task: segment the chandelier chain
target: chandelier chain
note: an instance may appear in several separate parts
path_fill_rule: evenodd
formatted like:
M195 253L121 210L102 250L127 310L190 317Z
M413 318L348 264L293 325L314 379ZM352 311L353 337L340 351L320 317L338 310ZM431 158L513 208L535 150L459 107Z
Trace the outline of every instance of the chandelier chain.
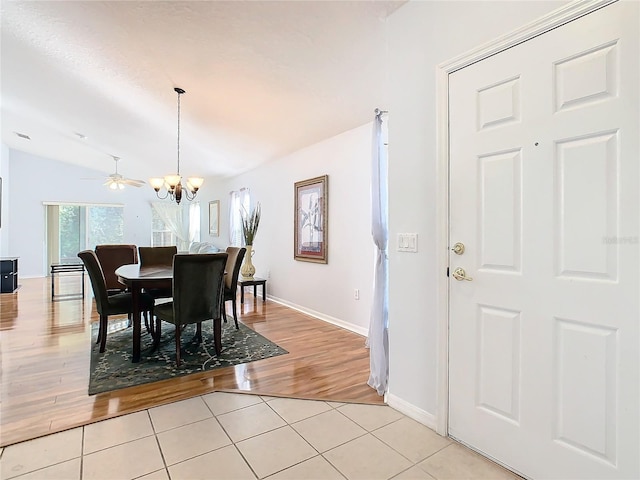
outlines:
M180 102L181 92L178 92L177 117L178 115L177 130L177 174L180 175Z

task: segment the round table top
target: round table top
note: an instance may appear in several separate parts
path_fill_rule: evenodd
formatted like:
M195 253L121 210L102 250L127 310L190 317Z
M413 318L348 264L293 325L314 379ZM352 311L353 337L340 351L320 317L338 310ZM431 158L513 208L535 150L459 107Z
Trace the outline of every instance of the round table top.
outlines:
M119 267L115 270L115 274L118 276L128 280L137 280L152 279L156 280L171 279L173 275L173 271L172 266L161 265L153 266L142 266L139 264L127 264Z

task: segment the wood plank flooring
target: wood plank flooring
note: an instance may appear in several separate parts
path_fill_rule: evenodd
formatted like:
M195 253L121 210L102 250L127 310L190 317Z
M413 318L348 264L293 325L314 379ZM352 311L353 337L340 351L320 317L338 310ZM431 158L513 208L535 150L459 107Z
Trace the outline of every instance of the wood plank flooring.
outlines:
M90 359L90 323L98 319L87 282L86 299L73 298L51 301L50 278L20 279L20 287L14 294L0 294L0 348L1 362L0 447L51 433L163 404L219 390L245 392L266 395L362 403L380 404L384 401L366 384L369 373L369 356L362 336L313 318L271 301L263 302L260 296L256 299L247 289L244 304L238 306L242 322L287 350L289 354L259 361L91 396L87 394ZM61 276L56 292L79 292L80 277Z

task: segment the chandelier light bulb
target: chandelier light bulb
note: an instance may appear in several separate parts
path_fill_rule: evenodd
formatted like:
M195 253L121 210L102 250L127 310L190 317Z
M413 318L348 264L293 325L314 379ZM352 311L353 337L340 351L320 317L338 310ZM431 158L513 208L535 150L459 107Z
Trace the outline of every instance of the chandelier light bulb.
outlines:
M171 174L173 175L168 175L164 177L164 180L171 190L175 189L175 188L181 181L181 176L178 174Z
M157 192L165 185L165 181L164 178L151 178L150 177L149 182L153 189Z
M197 191L202 185L204 181L204 179L200 177L191 177L187 179L188 186L189 184L190 186L190 190L195 191Z

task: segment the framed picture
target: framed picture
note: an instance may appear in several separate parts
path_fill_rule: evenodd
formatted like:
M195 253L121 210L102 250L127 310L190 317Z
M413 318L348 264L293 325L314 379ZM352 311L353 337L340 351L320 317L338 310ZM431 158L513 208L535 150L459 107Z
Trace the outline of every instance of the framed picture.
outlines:
M319 263L328 263L327 255L328 249L328 176L326 175L307 180L296 182L294 189L295 206L294 213L294 260Z
M215 236L215 237L219 236L219 214L220 204L219 200L209 202L209 232L210 236Z

